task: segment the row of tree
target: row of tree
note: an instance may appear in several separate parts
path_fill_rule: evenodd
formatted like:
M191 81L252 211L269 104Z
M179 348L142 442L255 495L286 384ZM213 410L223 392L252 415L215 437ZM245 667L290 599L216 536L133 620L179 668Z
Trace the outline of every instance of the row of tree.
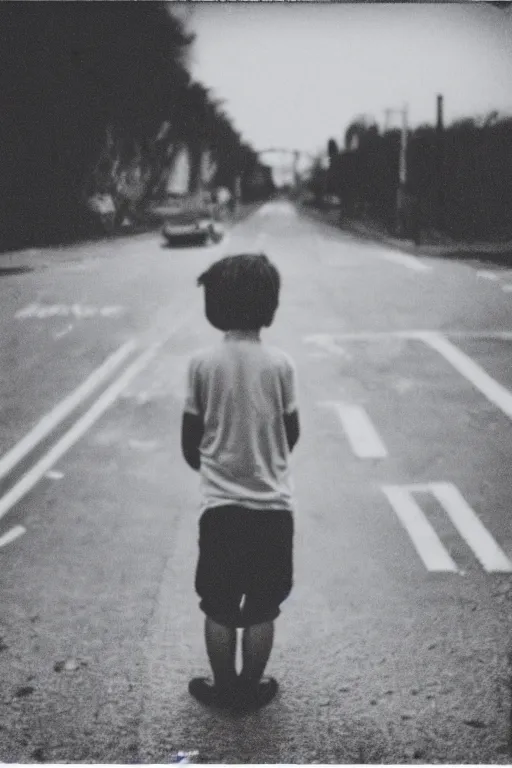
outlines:
M172 14L167 3L62 3L56 2L34 3L3 2L0 7L0 245L8 247L39 240L79 235L90 231L92 219L87 202L95 194L110 193L119 215L143 210L148 201L165 191L168 172L180 148L187 147L191 162L191 188L197 187L204 150L213 158L217 185L231 186L234 179L258 166L257 156L243 140L221 108L204 86L192 79L188 67L188 57L193 39L180 20Z
M443 233L459 240L498 239L512 237L512 118L500 118L496 112L481 118L460 120L441 130L426 124L408 132L406 158L407 180L404 192L403 224L406 234L417 239L426 234ZM336 195L340 202L342 216L353 217L367 216L381 223L392 233L397 229L397 197L399 182L400 130L380 132L378 126L370 120L357 119L347 128L344 148L340 151L333 140L329 141L329 162L323 170L319 164L312 182L318 197L327 194Z

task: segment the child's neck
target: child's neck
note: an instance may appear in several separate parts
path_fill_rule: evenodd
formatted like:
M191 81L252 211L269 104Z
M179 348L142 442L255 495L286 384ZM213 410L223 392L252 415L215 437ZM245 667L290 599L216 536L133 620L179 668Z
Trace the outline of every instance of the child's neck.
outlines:
M226 340L249 340L260 341L260 329L257 330L231 330L226 332L225 336Z

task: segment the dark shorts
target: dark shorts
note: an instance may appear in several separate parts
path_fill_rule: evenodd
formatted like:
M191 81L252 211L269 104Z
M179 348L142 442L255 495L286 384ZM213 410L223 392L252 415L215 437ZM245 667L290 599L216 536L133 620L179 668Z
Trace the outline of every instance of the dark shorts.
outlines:
M200 607L205 614L221 625L229 627L245 627L273 620L280 614L280 604L289 596L292 586L292 570L293 516L288 510L253 510L236 506L222 506L208 509L202 514L199 525L199 554L195 584L196 590L201 599Z

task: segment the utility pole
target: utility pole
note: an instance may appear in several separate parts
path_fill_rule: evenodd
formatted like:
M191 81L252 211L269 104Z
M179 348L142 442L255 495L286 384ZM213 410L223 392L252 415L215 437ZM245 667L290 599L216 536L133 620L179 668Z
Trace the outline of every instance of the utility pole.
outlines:
M384 133L386 133L387 132L389 128L390 118L394 110L388 108L384 110L385 117L384 128Z
M405 104L401 111L402 119L399 164L399 181L397 199L397 230L399 235L404 234L405 224L406 190L407 176L407 142L408 120L408 108Z
M397 191L396 200L396 230L398 235L402 235L405 228L406 188L407 182L407 145L408 123L408 105L404 105L401 109L385 109L385 130L388 130L389 119L392 114L400 114L401 118L401 127Z
M443 95L437 95L437 112L436 135L436 159L437 211L437 227L440 232L444 232L445 216L444 181L444 131L443 108Z

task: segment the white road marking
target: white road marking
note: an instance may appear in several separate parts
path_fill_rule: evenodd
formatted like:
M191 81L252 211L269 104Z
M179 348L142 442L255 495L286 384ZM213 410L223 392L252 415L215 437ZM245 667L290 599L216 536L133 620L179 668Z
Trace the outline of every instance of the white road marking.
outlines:
M137 346L136 342L132 340L125 343L98 368L76 389L47 414L9 451L0 460L0 479L4 477L29 453L59 425L63 420L67 418L80 403L98 389L113 372L120 367L129 356L133 353Z
M66 335L71 332L73 328L73 324L69 324L67 327L60 331L53 334L54 338L54 339L58 339Z
M19 525L13 527L5 534L0 538L0 548L12 542L27 532L23 526Z
M469 505L455 485L444 482L433 482L431 483L420 483L401 486L384 486L383 489L390 499L388 491L392 488L395 500L406 497L414 501L412 497L413 493L429 493L433 495L444 509L454 526L473 552L486 571L506 573L512 572L512 563L482 523L474 511Z
M494 272L487 270L478 270L476 273L477 277L493 281L497 281L498 280L498 276Z
M422 340L439 353L460 373L492 403L498 407L505 415L512 419L512 392L499 383L483 370L480 366L442 335L435 332L426 332L421 336Z
M450 483L430 483L430 490L444 508L456 528L472 550L486 571L491 572L512 572L512 564L473 510L467 503L457 487Z
M508 293L512 292L512 284L505 284L501 286L503 291Z
M394 251L385 251L379 250L374 253L379 258L388 261L418 272L427 272L432 271L432 266L424 263L414 256Z
M428 570L438 572L457 572L458 568L439 538L430 523L412 495L411 490L405 486L391 486L382 486L383 491L394 510L398 518L409 535L418 554Z
M365 331L345 332L334 334L324 333L307 335L303 337L304 343L313 343L334 354L344 353L338 342L351 341L378 341L384 339L394 338L424 341L429 334L438 333L434 331L413 329L401 331ZM442 333L444 337L490 340L512 341L512 331L446 331Z
M156 342L148 349L139 355L107 389L100 396L83 416L78 419L75 423L58 441L0 500L0 519L33 488L36 484L52 467L90 428L103 414L117 398L130 381L147 366L150 361L157 353L163 342Z
M63 479L64 475L64 473L59 471L53 470L51 470L47 472L45 476L49 479L58 480Z
M372 422L363 407L357 405L337 402L327 402L320 405L335 408L349 442L355 455L361 458L385 458L388 454L387 450Z
M18 311L15 315L15 319L25 319L30 318L45 319L53 317L65 317L72 316L78 319L92 318L97 316L108 317L117 317L126 312L124 308L116 305L114 306L98 307L76 304L70 306L66 305L47 305L34 303Z

